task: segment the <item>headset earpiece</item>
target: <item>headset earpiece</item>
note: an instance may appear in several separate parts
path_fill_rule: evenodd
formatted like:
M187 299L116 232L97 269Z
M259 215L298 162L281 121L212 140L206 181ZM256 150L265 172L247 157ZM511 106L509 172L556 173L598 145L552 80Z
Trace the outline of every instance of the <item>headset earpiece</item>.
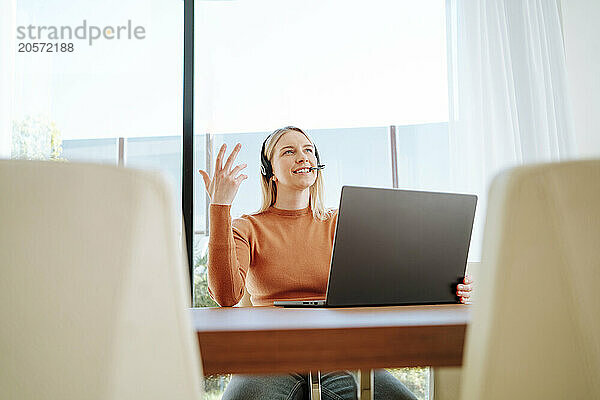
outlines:
M272 165L265 155L265 150L266 144L269 139L272 135L272 134L267 137L263 143L261 151L261 174L265 176L267 180L271 179L271 178L273 174L272 169Z

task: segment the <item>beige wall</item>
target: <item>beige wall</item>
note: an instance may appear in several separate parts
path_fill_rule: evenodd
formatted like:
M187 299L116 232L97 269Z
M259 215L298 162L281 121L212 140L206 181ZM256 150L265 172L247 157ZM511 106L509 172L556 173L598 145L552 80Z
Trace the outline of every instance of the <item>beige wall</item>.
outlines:
M561 0L562 17L568 75L568 80L573 109L573 113L578 150L581 157L593 157L600 158L600 0Z

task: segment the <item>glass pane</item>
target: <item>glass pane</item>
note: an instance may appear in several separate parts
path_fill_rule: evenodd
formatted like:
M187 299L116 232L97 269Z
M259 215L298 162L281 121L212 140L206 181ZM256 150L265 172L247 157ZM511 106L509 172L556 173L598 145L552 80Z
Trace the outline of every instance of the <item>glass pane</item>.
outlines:
M450 160L448 130L448 123L439 123L401 126L396 126L399 188L416 190L447 191L450 186Z
M62 159L66 160L118 164L118 137L129 139L125 152L126 165L163 171L172 185L174 195L180 204L181 180L182 72L183 2L128 0L103 2L55 0L50 4L40 0L15 0L16 10L13 23L17 30L15 51L8 63L14 63L13 100L11 118L13 122L12 137L13 157ZM48 43L43 52L33 43Z
M16 12L11 22L17 30L17 35L12 34L9 40L16 40L15 51L6 62L14 65L12 108L12 157L57 159L118 165L119 149L118 138L125 138L124 156L125 166L161 171L171 185L177 215L181 215L181 161L183 33L183 1L109 0L101 3L90 0L74 2L63 0L48 2L40 0L14 0Z
M55 26L67 36L69 30L84 33L84 22L87 28L112 26L115 30L125 27L130 23L133 29L138 27L145 32L142 39L126 38L126 29L120 38L90 40L89 30L86 39L67 38L56 41L73 43L74 49L70 52L35 53L21 52L15 57L16 69L15 117L19 120L26 115L47 115L54 121L65 139L85 138L148 136L180 133L181 127L181 113L183 9L182 2L128 0L99 3L89 0L75 3L65 0L54 0L51 6L40 0L17 0L17 27ZM48 38L50 30L41 30L43 40ZM34 41L27 36L18 43L29 43ZM90 9L95 10L90 17Z
M195 124L204 132L215 133L261 131L292 124L305 128L331 128L373 126L386 126L392 123L411 124L448 120L445 20L445 9L443 0L384 0L375 2L336 0L323 0L318 2L270 0L237 2L200 2L196 4L195 39L196 95Z
M207 208L205 184L201 176L198 172L199 169L207 170L206 159L206 144L208 135L194 135L194 229L193 252L194 272L192 285L194 289L193 302L193 307L199 307L218 306L208 294L206 270L208 237L206 233L208 229L206 225L207 221ZM209 379L206 383L207 389L209 386ZM214 383L211 379L210 382Z
M342 185L392 187L391 158L389 131L389 127L371 127L369 128L356 128L312 130L311 132L318 148L321 161L326 166L323 172L325 183L325 197L327 207L338 209Z
M118 162L118 143L117 139L73 139L69 140L63 140L62 145L63 150L62 153L63 158L70 161L95 162L116 165Z
M181 136L165 136L161 137L146 137L132 138L127 140L126 149L126 160L125 164L127 167L158 171L162 172L171 186L175 200L178 215L181 214L181 186L182 164L182 140Z
M208 135L194 135L194 166L193 170L194 176L194 228L196 234L203 234L207 231L206 222L206 191L204 182L201 175L198 172L199 169L207 170L206 159L206 143Z

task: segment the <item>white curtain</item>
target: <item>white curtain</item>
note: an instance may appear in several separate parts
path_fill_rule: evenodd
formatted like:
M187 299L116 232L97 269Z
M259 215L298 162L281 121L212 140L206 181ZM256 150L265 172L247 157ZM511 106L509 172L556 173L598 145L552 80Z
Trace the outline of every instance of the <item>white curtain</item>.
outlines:
M14 67L16 49L15 45L16 29L16 0L2 0L0 3L0 159L5 158L10 158L11 150L11 138L12 122Z
M511 166L571 158L575 153L574 132L568 97L564 48L557 0L448 0L449 32L452 38L449 51L450 71L450 140L453 186L458 190L479 194L479 200L470 258L475 261L480 258L480 243L485 214L487 190L494 175Z

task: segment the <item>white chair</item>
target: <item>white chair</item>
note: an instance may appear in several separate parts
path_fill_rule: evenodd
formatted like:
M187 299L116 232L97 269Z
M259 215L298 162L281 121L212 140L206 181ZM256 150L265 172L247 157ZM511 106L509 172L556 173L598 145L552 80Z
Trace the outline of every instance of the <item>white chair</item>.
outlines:
M100 400L199 399L202 395L202 376L197 340L189 322L189 282L178 236L177 221L170 193L164 181L154 174L106 166L54 162L0 161L0 399L96 399Z
M477 275L472 321L468 328L461 389L461 399L600 399L600 243L600 160L549 164L516 168L497 177L491 186L480 270Z

